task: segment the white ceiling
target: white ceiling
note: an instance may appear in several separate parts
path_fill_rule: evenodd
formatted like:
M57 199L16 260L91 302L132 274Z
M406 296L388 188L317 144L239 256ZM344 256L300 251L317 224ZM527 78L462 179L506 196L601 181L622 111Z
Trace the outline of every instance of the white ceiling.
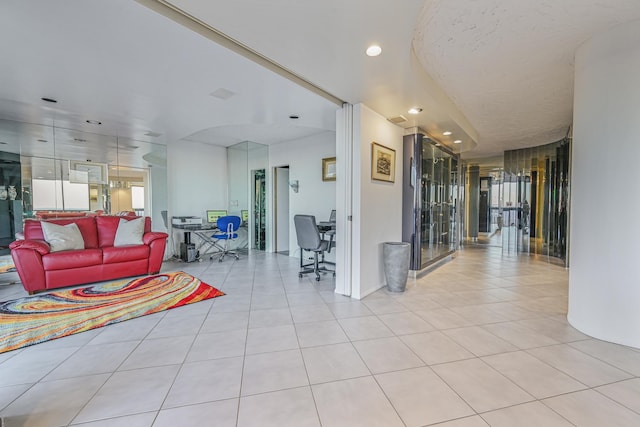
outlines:
M57 157L75 158L84 157L96 161L105 161L94 152L118 140L121 144L138 147L141 155L150 153L142 142L164 144L190 140L225 146L249 139L259 143L274 143L321 132L334 131L337 105L166 18L131 0L31 0L4 3L0 15L0 120L0 142L6 142L1 149L33 156L52 157L55 148ZM210 95L223 88L229 96L225 99ZM52 104L42 101L41 97L55 98L59 103ZM103 122L98 126L85 123L89 119ZM87 140L84 144L75 143L73 138ZM160 133L157 137L148 137L147 132ZM18 125L12 121L25 122L30 125ZM289 115L298 115L300 119L292 120Z
M363 102L386 117L403 115L409 119L402 127L419 126L469 158L491 156L509 148L552 142L564 136L572 120L573 55L577 46L593 34L619 23L640 18L640 0L546 0L532 1L476 0L324 0L320 2L281 0L236 0L232 1L174 0L170 3L336 97L351 103ZM188 140L225 146L246 140L271 144L335 129L335 104L143 6L155 0L31 0L4 2L0 15L0 118L77 130L87 140L95 133L161 145ZM0 121L0 139L6 149L19 140L19 147L32 153L44 149L30 139L4 130ZM384 48L381 57L367 58L363 51L374 41ZM234 94L225 100L209 95L222 87ZM424 109L419 116L409 116L405 111L415 105ZM69 149L79 157L92 155L77 147ZM56 98L58 104L45 104L40 97ZM85 124L86 119L101 120L102 126ZM443 130L453 130L452 137L441 136ZM144 135L150 131L162 134L156 138ZM452 142L460 137L464 143L454 146Z
M574 55L577 48L593 35L618 24L640 18L640 0L547 0L525 1L483 0L479 1L457 0L426 0L418 25L413 44L423 66L465 114L479 134L478 154L501 153L505 147L518 148L556 141L566 136L572 120L573 94Z

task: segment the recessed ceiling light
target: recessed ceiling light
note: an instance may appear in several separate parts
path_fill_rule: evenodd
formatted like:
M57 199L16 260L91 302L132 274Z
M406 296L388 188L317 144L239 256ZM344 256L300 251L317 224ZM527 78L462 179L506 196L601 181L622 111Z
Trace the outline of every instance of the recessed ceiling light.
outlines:
M436 143L435 146L438 147L442 145L440 143Z
M371 57L374 57L380 55L382 51L382 48L378 45L370 45L366 50L366 54Z
M53 103L57 103L58 101L52 98L43 97L40 99L46 102Z
M86 123L96 125L101 125L102 123L102 122L95 120L86 120Z
M408 113L411 114L415 115L418 114L423 111L423 109L418 107L413 107L408 110Z
M297 115L290 115L289 118L295 120L295 119L299 119L299 116Z
M448 136L452 134L452 132L450 131L446 131L442 133L444 136Z
M456 140L455 139L454 144L458 144L462 143L462 140Z

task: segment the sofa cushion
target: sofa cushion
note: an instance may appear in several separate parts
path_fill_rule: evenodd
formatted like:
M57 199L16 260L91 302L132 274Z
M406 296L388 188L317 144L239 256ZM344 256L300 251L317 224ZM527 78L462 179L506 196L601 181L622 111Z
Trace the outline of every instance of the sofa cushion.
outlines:
M97 216L95 219L97 226L98 239L100 248L113 246L120 219L123 217L113 216ZM151 221L149 217L145 217L144 233L151 232ZM126 219L135 219L134 217Z
M70 269L102 264L102 250L98 249L85 249L83 250L78 250L50 253L43 256L42 261L45 271Z
M49 220L46 222L63 226L74 222L78 227L83 237L85 248L98 248L98 235L95 218L91 217L81 217L83 218L63 219ZM24 238L27 240L45 240L41 225L41 221L27 219L24 223Z
M138 260L148 258L150 251L149 246L145 245L134 245L136 246L113 247L106 247L102 249L103 253L103 263L108 264Z
M50 223L43 221L41 224L43 233L45 240L50 246L50 252L85 249L83 237L76 223L72 223L65 225L61 225Z
M113 246L116 247L131 245L140 245L144 243L142 237L143 235L145 218L141 217L132 220L120 219L116 233Z

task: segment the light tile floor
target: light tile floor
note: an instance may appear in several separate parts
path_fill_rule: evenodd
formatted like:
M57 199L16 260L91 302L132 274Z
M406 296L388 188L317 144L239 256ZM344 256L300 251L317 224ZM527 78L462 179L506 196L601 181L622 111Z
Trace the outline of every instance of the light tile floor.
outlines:
M225 296L0 355L0 413L6 426L166 427L217 426L437 426L446 427L527 426L640 426L640 350L594 340L572 328L566 321L568 271L532 257L503 257L496 248L462 249L454 259L424 277L410 281L404 294L391 294L383 289L359 302L334 293L331 277L297 279L297 259L275 254L252 254L241 259L187 264L166 262L164 271L183 270L226 292ZM25 295L20 285L0 283L0 301Z

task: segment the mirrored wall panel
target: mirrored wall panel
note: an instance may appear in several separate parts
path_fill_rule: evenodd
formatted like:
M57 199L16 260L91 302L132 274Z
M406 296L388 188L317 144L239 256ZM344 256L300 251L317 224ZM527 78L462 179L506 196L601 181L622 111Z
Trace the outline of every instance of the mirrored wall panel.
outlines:
M229 199L228 214L242 217L242 228L246 230L248 245L251 249L265 250L266 246L266 173L268 166L268 146L257 143L246 141L227 147L227 159L229 187Z
M412 243L411 270L419 270L448 255L456 250L458 241L458 205L460 198L460 187L459 157L440 146L434 141L420 134L404 136L403 207L403 241Z
M505 254L530 253L549 257L550 261L566 265L568 250L568 217L569 203L570 137L550 144L523 149L506 151L497 165L496 159L487 159L482 165L474 162L466 167L466 190L468 194L465 219L465 244L500 247Z
M567 260L569 192L570 148L570 139L567 138L557 142L537 147L508 151L504 152L504 173L502 181L501 231L503 251L510 253L525 252L545 255L563 260Z
M16 233L22 231L22 221L26 218L46 219L131 212L152 217L154 229L161 231L164 227L161 212L167 209L166 182L166 146L149 142L59 127L0 120L0 229L2 233L0 246L4 246L4 240L14 241Z

